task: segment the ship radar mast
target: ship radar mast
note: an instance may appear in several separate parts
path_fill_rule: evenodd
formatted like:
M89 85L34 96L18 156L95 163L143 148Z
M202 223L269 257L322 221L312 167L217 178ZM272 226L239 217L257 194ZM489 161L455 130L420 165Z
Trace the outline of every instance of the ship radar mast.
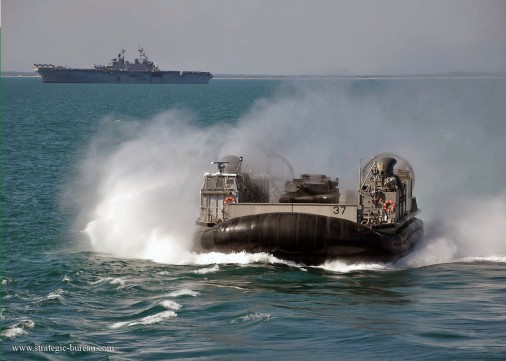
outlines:
M214 161L210 163L212 164L216 164L218 168L219 172L219 174L223 174L223 172L227 164L229 164L229 162L227 161Z
M148 60L148 56L147 58L145 51L144 53L144 49L140 47L140 44L138 49L139 55L139 59L141 63L149 61Z

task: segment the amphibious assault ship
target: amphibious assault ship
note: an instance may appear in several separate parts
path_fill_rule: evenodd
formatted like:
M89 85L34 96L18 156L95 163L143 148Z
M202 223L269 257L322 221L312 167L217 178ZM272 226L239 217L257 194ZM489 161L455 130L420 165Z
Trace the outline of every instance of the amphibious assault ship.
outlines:
M155 62L150 61L143 49L139 47L139 58L135 59L133 63L125 60L125 49L122 49L119 54L106 65L96 65L90 69L71 68L66 66L57 66L50 64L34 64L34 70L41 76L43 83L122 83L145 84L208 84L209 80L214 76L209 72L185 71L160 71Z
M411 165L400 156L392 153L382 153L374 157L360 169L359 183L356 191L346 192L346 199L341 199L338 178L334 179L321 174L303 174L298 178L286 181L284 192L278 199L271 200L268 175L253 176L241 170L243 157L230 157L226 160L217 162L218 172L205 174L200 193L200 215L196 222L199 227L196 234L195 243L197 251L246 252L268 252L279 258L297 261L310 265L333 259L344 259L354 261L392 261L408 253L423 236L423 222L414 216L419 212L413 192L415 177Z

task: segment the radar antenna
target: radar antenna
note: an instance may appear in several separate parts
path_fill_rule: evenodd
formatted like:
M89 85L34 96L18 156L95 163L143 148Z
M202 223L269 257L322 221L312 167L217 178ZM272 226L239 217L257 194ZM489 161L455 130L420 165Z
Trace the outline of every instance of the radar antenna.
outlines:
M122 63L124 63L125 55L126 51L123 47L120 51L120 55L118 55L118 60Z
M214 161L210 163L213 164L217 164L218 169L220 174L223 174L223 172L226 166L229 162L227 161Z
M145 58L147 61L147 57L145 51L144 53L144 49L140 47L140 46L139 44L138 53L139 51L139 56L140 60L144 60Z

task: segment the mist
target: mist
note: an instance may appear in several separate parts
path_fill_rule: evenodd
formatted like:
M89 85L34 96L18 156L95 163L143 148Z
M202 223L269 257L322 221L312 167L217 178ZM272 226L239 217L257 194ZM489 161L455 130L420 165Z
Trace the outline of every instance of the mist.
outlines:
M135 120L119 121L108 118L102 121L102 133L92 141L81 168L79 180L81 211L77 225L84 228L94 250L122 257L131 257L177 263L190 247L193 221L198 204L198 193L201 179L198 175L206 168L209 158L213 159L214 140L219 139L218 128L206 129L192 125L191 116L175 111L168 111L146 121Z
M458 80L444 81L414 81L284 82L272 98L259 100L234 124L198 125L191 113L169 110L150 119L123 121L105 118L100 135L93 139L80 167L79 186L82 190L79 203L80 215L76 224L86 235L93 250L121 257L149 259L167 263L202 263L202 256L192 253L192 237L198 212L200 182L204 172L214 171L210 162L228 154L245 156L245 168L264 163L270 153L278 154L289 160L297 173L321 173L341 179L340 190L356 189L360 161L367 161L378 152L396 152L411 162L416 175L415 192L426 232L423 243L403 263L409 266L414 266L453 261L461 258L506 255L504 214L506 206L506 167L503 159L506 130L503 119L506 112L505 93L495 81L474 81L471 86L462 86ZM220 257L206 257L209 263L220 263Z

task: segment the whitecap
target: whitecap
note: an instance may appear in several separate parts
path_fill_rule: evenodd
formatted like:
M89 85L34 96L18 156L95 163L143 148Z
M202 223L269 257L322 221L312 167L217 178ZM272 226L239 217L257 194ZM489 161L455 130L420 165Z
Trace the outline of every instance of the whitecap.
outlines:
M142 318L138 323L140 324L144 324L144 325L156 323L163 321L165 319L175 317L178 315L175 312L171 311L165 311L160 313Z
M257 313L251 313L244 316L242 316L231 321L231 323L245 322L258 320L259 321L270 321L271 319L271 315L267 313L261 313L255 312Z
M131 322L127 321L124 321L122 322L117 322L109 326L110 329L115 329L120 328L126 326Z
M63 297L61 295L53 293L51 293L46 296L47 301L48 300L55 300L57 299L61 301L63 300Z
M209 283L210 286L212 286L220 288L229 288L241 290L244 290L245 288L238 286L229 285L225 284L217 284Z
M183 288L172 292L167 295L168 297L172 297L189 296L195 297L200 296L200 292L191 290L187 288Z
M182 306L179 304L173 301L169 300L165 300L160 302L160 305L168 309L177 310L181 308Z
M29 333L25 330L28 328L32 328L36 325L35 324L32 320L23 320L18 323L3 331L1 335L4 337L10 338L14 338L21 335L27 334Z
M92 285L100 285L106 283L108 283L112 285L117 285L124 286L126 281L120 278L119 278L105 277L107 278L102 278L94 282L91 282Z
M61 295L65 292L61 289L56 289L56 290L48 294L46 297L47 300L58 300L62 301L63 300L63 296Z
M65 275L62 280L61 282L71 282L70 276L69 278L68 275Z
M329 271L341 273L345 273L357 271L374 270L388 270L393 268L390 264L374 263L353 263L349 264L338 260L334 260L332 261L328 261L318 266L314 267L319 268Z
M148 325L160 322L164 320L170 318L178 316L174 311L170 311L165 311L152 315L144 317L139 320L133 321L126 321L118 322L113 324L108 328L115 329L123 327L128 327L138 325Z
M110 284L114 285L118 285L123 286L125 285L125 281L123 279L119 278L113 278L110 282Z
M498 256L492 256L472 257L466 257L461 260L464 262L471 262L469 263L476 262L483 262L502 263L506 263L506 256L502 256L496 255Z
M34 328L35 324L35 322L31 320L24 320L20 322L20 326L21 325L26 328Z
M195 254L194 263L199 265L218 264L240 264L242 265L258 263L269 264L284 264L292 267L296 267L300 268L306 266L296 262L280 259L267 252L249 253L245 251L240 252L223 253L221 252L212 252Z
M101 284L109 282L112 278L110 277L106 277L108 278L103 278L96 280L98 281L90 282L90 284L95 285L101 285Z
M2 337L13 338L27 333L23 328L17 327L12 327L7 329L2 332Z
M213 267L198 269L199 270L194 270L193 273L198 274L205 274L217 272L221 269L220 268L218 265L214 265Z

